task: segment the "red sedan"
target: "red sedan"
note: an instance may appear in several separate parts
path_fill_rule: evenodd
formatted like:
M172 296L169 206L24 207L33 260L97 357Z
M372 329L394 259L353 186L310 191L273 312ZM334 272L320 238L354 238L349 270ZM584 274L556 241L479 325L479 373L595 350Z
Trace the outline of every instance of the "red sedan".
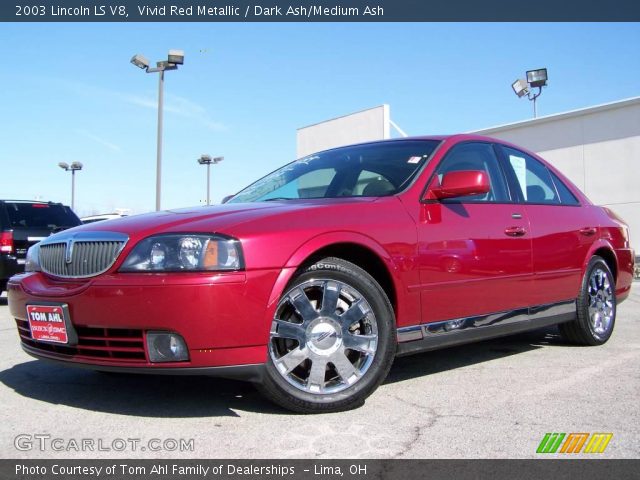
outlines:
M479 136L457 135L384 141L334 149L299 159L255 182L221 206L160 212L82 226L51 236L30 249L25 273L12 278L8 285L10 311L15 318L23 349L37 358L106 371L175 374L206 374L253 380L266 395L284 407L301 412L337 411L360 405L386 377L395 356L511 334L556 324L569 342L585 345L602 345L612 336L617 304L628 296L631 287L634 257L626 224L608 209L593 205L566 177L533 153L501 141Z

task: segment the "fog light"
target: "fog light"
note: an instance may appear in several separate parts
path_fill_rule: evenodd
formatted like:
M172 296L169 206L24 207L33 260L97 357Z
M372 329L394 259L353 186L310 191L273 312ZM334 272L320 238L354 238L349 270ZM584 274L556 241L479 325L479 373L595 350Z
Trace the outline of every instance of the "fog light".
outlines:
M146 336L149 359L152 362L169 362L188 361L189 357L187 348L183 338L179 335L174 333L160 332L148 332Z

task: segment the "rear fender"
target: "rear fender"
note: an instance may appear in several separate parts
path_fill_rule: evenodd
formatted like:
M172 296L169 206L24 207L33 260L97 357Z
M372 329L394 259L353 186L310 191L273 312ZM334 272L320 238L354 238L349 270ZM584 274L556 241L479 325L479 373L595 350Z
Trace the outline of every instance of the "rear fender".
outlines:
M583 262L582 269L582 277L585 273L590 259L594 256L596 251L604 248L608 250L612 254L615 259L616 269L618 269L618 260L616 252L612 245L605 239L601 238L595 241L594 241L590 248L586 257Z

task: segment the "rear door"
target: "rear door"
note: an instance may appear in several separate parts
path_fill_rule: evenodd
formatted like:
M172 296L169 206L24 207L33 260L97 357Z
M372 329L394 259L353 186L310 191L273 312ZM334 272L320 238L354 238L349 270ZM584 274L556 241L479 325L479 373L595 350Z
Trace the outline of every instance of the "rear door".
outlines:
M529 218L532 242L534 281L532 285L533 305L541 305L575 299L578 293L583 265L591 245L599 236L598 225L592 225L588 215L577 199L555 174L537 159L520 150L501 145L505 167L521 203Z
M418 253L421 284L422 314L423 322L432 322L514 310L529 306L529 287L532 277L531 243L528 218L522 206L513 203L504 173L492 144L483 142L465 142L453 146L440 162L430 182L448 172L464 170L484 170L490 179L491 191L487 194L443 200L425 200L422 206L418 229L419 249Z

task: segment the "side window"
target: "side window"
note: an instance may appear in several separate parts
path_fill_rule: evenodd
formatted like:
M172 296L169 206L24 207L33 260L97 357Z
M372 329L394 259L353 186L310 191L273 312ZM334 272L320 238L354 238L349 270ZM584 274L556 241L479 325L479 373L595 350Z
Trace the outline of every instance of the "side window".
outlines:
M551 171L550 172L552 178L557 190L560 197L560 200L563 205L580 205L579 200L575 196L558 176Z
M543 204L559 204L560 200L550 173L546 167L542 163L530 156L520 151L507 147L502 147L507 157L509 163L515 174L522 196L526 203Z
M444 174L456 171L473 170L484 171L489 178L491 190L486 194L482 195L468 196L461 199L464 202L506 202L510 201L503 173L497 159L492 145L485 143L464 143L454 147L446 156L438 166L436 170L436 174L441 182Z

